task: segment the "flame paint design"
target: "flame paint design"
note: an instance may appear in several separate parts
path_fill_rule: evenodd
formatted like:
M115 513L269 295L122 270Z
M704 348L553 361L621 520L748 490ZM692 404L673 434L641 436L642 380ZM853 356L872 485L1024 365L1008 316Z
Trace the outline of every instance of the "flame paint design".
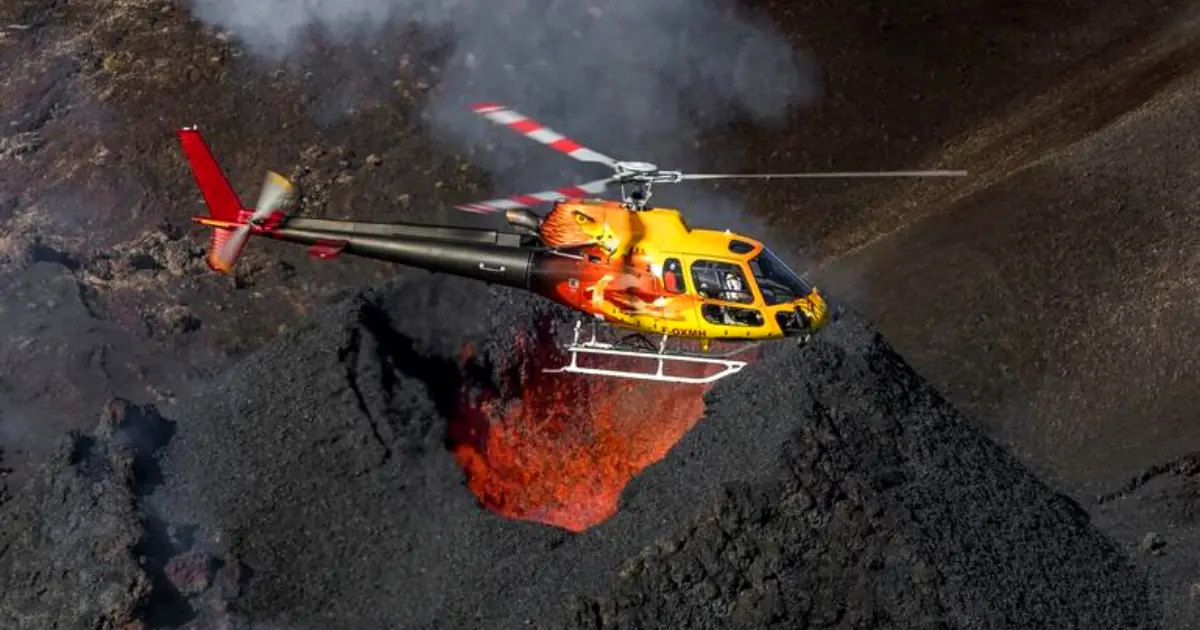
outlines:
M672 321L683 321L686 317L686 313L695 309L695 301L688 296L675 296L667 297L661 296L651 301L647 301L635 295L610 292L604 295L605 302L613 308L628 316L651 316L661 319Z

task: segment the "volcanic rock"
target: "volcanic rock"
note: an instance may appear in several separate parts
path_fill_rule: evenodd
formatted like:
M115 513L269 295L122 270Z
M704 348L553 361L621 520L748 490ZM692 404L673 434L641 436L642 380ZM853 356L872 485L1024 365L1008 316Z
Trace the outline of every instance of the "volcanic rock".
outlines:
M192 580L190 589L170 587L162 566L178 567L198 553L194 551L172 561L175 546L163 536L165 524L144 509L142 498L162 480L154 454L169 439L174 427L151 407L141 407L116 398L105 409L100 423L93 432L74 431L63 437L56 452L33 471L25 485L0 507L0 622L0 628L44 628L136 630L179 626L190 619L209 624L232 623L237 618L221 614L227 601L236 597L239 591L220 583L207 597L222 604L206 616L198 614L185 597L202 595L209 582ZM218 567L230 565L222 559L213 559Z
M0 449L0 505L3 505L10 497L8 489L7 477L12 473L12 469L6 466L4 458L5 454L3 449Z
M151 588L149 576L139 567L137 547L143 536L137 504L136 446L124 441L112 442L75 431L61 439L57 452L34 473L28 482L0 512L0 584L0 625L10 628L47 628L136 627L136 611L147 601ZM101 431L115 428L106 421ZM144 427L130 426L132 432L142 431Z
M1200 628L1200 552L1200 452L1194 452L1169 462L1151 467L1122 486L1119 490L1099 497L1092 510L1097 524L1119 541L1123 549L1143 567L1157 586L1163 617L1170 628Z
M1050 490L974 429L896 355L864 319L852 313L804 349L777 344L740 375L710 390L704 419L659 462L627 486L617 515L581 534L498 516L484 509L471 494L444 442L463 384L500 378L520 336L547 315L560 322L565 314L507 291L482 291L466 281L405 277L387 289L351 296L316 313L309 321L186 400L174 415L180 431L164 452L165 485L154 494L155 509L168 521L194 527L197 544L239 557L253 575L237 609L252 621L277 627L369 628L572 627L1156 628L1158 614L1144 578L1118 546L1095 530L1080 506ZM468 344L476 350L464 362L460 350Z

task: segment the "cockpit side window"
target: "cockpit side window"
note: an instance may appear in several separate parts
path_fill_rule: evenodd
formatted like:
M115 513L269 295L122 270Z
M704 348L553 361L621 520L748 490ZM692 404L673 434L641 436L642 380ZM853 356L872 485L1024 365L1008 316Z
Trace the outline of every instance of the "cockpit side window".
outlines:
M754 300L745 276L740 266L732 263L706 260L698 260L691 264L693 282L699 294L704 298L751 304Z
M715 304L716 303L704 303L701 308L701 312L706 321L712 324L723 325L759 327L765 323L762 315L757 309Z
M760 254L749 262L749 266L765 302L769 306L785 303L808 296L812 289L777 257L767 249L763 249Z
M675 258L669 258L664 262L662 274L662 279L665 290L669 293L676 294L680 294L686 291L685 279L681 262Z

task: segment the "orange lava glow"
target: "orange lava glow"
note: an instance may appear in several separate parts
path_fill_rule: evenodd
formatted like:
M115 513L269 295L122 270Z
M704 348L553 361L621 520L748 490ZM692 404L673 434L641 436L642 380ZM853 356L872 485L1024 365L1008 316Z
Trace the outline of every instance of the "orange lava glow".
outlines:
M508 518L540 522L578 533L601 523L616 514L621 493L631 479L648 466L662 459L702 416L707 385L681 385L582 375L544 373L543 369L560 367L569 360L544 331L534 339L519 339L511 396L504 398L492 391L461 396L458 416L450 428L450 447L466 475L468 487L489 510ZM653 363L636 359L602 365L607 368L644 369ZM601 366L597 358L590 358L586 365ZM692 367L691 376L703 373ZM684 373L678 366L669 372Z

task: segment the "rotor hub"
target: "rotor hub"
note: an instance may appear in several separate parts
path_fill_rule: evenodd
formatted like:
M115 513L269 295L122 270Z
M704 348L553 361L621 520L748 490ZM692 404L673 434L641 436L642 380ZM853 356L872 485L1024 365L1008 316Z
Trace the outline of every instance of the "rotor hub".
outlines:
M616 163L615 167L618 172L642 174L649 174L657 172L659 169L655 164L642 161L622 161Z

